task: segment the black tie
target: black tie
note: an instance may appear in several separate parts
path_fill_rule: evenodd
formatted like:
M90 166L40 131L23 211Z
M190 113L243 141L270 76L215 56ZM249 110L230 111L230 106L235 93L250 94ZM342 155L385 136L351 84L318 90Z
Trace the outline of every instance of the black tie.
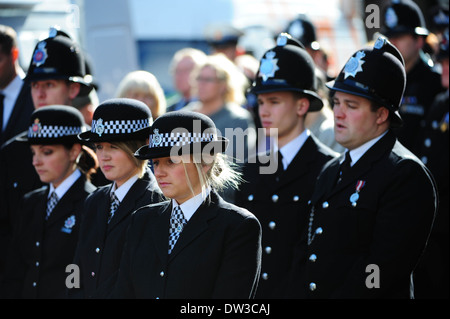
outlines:
M277 170L275 174L276 174L276 180L278 181L281 175L284 171L284 169L282 161L283 157L280 151L277 152L278 163Z
M352 160L350 155L348 150L345 155L345 159L343 163L341 164L340 168L340 172L338 180L338 183L342 180L345 174L347 174L351 167L351 165L350 165Z

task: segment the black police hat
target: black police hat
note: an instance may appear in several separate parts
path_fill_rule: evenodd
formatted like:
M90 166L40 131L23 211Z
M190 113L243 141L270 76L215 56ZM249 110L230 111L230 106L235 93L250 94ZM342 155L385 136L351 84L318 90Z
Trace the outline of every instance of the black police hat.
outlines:
M425 20L421 10L417 4L411 0L394 0L384 9L383 22L381 33L387 37L391 37L404 34L409 34L425 36L430 32L426 28Z
M302 93L308 97L310 101L309 111L319 111L323 106L323 102L319 95L315 92L316 86L315 65L311 57L304 48L303 44L299 42L286 33L281 33L277 39L277 46L267 51L261 60L257 77L250 89L252 93L256 94L283 91L292 91Z
M325 84L330 90L343 92L363 97L376 102L390 110L391 126L400 126L402 122L398 111L406 85L406 75L403 58L398 50L385 38L379 37L373 47L360 50L355 53L348 61L335 80Z
M135 99L121 98L114 98L101 103L94 112L91 131L89 131L79 134L79 139L91 142L106 142L121 141L137 139L144 139L148 137L152 122L152 115L148 106L144 103Z
M314 50L319 50L320 46L317 40L315 27L309 18L304 14L299 14L295 19L291 21L286 28L285 32L289 34L307 47L308 47Z
M50 34L48 38L38 42L33 52L32 57L25 80L30 81L37 81L53 79L58 79L67 80L81 84L80 95L86 95L91 91L92 87L89 82L85 79L86 74L84 57L78 45L64 33L55 29L51 29Z
M27 142L31 144L40 144L44 145L72 143L81 143L76 136L86 130L84 118L80 111L71 106L61 105L49 105L36 110L31 114L30 124L27 135L19 136L16 140L23 142Z
M210 155L225 151L228 145L228 141L225 137L217 136L217 130L213 121L207 116L197 112L180 110L166 113L157 118L153 124L151 133L149 139L149 145L144 146L136 151L135 156L140 159L150 159L164 157L168 157L172 155L199 154L206 152Z

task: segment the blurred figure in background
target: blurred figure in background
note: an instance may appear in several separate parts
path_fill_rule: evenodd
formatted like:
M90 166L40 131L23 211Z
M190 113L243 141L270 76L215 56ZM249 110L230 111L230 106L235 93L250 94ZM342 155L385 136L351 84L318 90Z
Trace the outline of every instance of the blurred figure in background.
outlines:
M417 145L419 132L423 129L424 121L436 95L444 90L441 84L440 74L433 70L432 60L428 57L424 56L422 49L424 46L426 37L430 33L426 28L424 17L418 5L411 0L400 0L398 1L393 1L383 10L381 33L386 36L389 40L401 53L405 63L405 68L407 75L407 79L405 91L399 112L403 120L403 127L396 129L396 131L399 141L407 148L417 155L418 153Z
M192 94L192 89L190 79L190 75L193 69L204 63L206 59L206 55L204 52L194 48L184 48L175 53L170 64L169 71L173 78L175 89L179 95L177 101L170 101L166 112L179 110L197 98Z
M211 54L222 53L227 57L230 61L235 62L236 57L242 54L241 50L238 45L239 38L244 34L241 30L232 25L228 23L215 23L208 26L205 31L205 36L208 43L211 49Z
M0 25L0 146L9 139L22 132L27 128L29 117L34 109L29 86L24 83L23 79L25 75L19 64L19 51L17 41L17 36L15 30L8 26L4 25Z
M166 102L163 90L157 79L152 73L141 70L128 73L121 81L118 86L116 97L119 98L129 98L138 100L145 103L150 109L154 119L166 112Z
M185 109L202 113L209 116L213 121L217 127L219 136L227 137L230 141L230 146L226 153L236 164L243 164L247 158L248 154L255 151L256 143L256 133L254 121L250 112L241 106L245 104L244 88L248 81L243 74L224 54L215 54L208 57L205 64L193 71L192 78L195 82L196 95L198 96L199 101L190 103ZM231 194L223 194L226 199L232 201Z

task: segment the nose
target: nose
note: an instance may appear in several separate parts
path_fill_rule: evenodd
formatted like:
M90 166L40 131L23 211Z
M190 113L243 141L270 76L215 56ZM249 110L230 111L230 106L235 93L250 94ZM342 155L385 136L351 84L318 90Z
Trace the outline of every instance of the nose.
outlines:
M259 115L261 118L266 117L269 115L268 109L264 103L259 103L258 105Z
M38 155L33 155L32 158L32 164L35 168L36 167L42 164L42 163Z

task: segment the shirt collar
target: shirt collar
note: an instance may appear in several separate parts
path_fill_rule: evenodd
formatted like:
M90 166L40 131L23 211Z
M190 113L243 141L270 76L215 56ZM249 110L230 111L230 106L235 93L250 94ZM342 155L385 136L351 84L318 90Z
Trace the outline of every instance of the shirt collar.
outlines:
M286 170L289 165L292 161L310 135L310 131L306 128L302 133L285 145L279 149L283 157L282 161L283 163L284 170Z
M186 220L189 221L190 219L204 201L204 197L202 193L199 193L199 194L181 204L181 205L178 204L175 199L172 199L172 207L174 208L179 205L182 211ZM208 195L211 189L207 187L206 191Z
M114 192L120 202L122 202L124 198L130 189L139 178L138 175L134 175L118 188L116 188L116 183L114 183L111 189L111 192Z
M370 148L384 136L387 132L386 130L384 133L383 133L379 136L369 141L357 148L350 151L350 155L352 160L350 165L353 166ZM343 162L343 161L344 160L340 161Z
M77 168L72 174L68 177L56 188L54 187L52 183L50 183L50 189L48 195L50 198L50 194L54 191L60 200L65 194L72 186L82 174L81 173Z

